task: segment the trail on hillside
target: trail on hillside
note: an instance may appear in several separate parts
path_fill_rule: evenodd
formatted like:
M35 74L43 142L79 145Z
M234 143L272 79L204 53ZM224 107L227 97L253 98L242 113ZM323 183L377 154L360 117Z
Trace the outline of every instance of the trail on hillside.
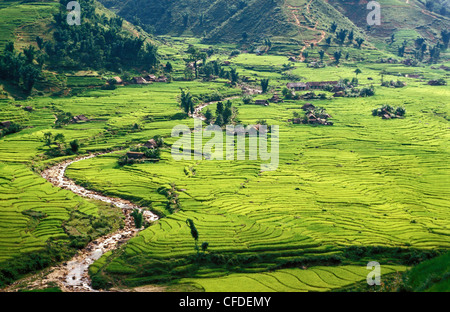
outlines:
M319 24L319 21L317 20L314 27L307 26L305 25L301 25L301 23L297 15L299 9L300 11L301 7L293 6L285 4L287 8L291 11L292 16L294 19L296 25L300 28L305 28L312 31L320 31L321 35L319 39L315 40L308 40L304 42L305 44L303 48L301 49L299 57L301 62L302 61L306 60L303 56L303 52L312 44L317 45L321 43L325 38L327 33L323 30L318 30L317 28ZM312 3L315 0L310 0L306 6L306 10L309 15L310 13L310 7Z

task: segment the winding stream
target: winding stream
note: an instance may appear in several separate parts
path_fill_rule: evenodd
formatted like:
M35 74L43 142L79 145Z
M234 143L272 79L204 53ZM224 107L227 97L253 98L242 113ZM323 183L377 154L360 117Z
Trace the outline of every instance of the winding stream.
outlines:
M88 272L89 266L107 252L113 250L133 237L141 230L135 228L133 218L130 214L135 209L142 211L145 219L150 222L158 220L158 216L124 199L108 197L96 192L88 190L78 185L73 181L65 177L66 169L73 163L93 158L104 154L94 154L89 156L80 157L74 160L66 161L56 165L42 172L41 176L57 187L63 188L83 197L101 201L115 206L122 209L125 216L125 224L124 228L114 233L102 237L90 243L73 258L67 262L54 268L41 284L51 281L58 283L63 291L74 291L78 292L95 291L92 287Z

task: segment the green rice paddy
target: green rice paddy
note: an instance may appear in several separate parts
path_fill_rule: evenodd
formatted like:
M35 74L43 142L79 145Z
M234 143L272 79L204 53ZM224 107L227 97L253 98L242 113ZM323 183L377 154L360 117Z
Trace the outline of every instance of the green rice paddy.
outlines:
M243 124L253 124L262 119L280 126L280 163L277 171L261 172L261 161L174 161L169 149L163 150L160 163L145 163L119 167L116 162L124 152L120 151L76 163L69 167L67 175L79 183L106 194L144 203L165 217L143 231L117 253L108 253L95 264L91 273L102 274L122 286L134 286L162 281L194 285L206 291L331 291L364 280L368 273L366 262L345 259L341 265L314 264L303 270L300 266L283 268L280 263L297 263L321 257L326 262L343 255L350 246L412 249L424 251L449 249L450 189L448 101L450 90L445 86L432 87L417 79L399 78L407 83L406 88L394 89L379 86L379 68L374 64L312 69L297 63L292 72L308 81L351 79L356 66L362 69L359 79L364 86L376 85L376 96L368 98L338 98L314 101L314 105L324 107L332 117L333 127L294 125L286 121L304 105L305 101L287 101L266 107L243 104L239 98L232 101ZM175 82L168 84L120 87L114 91L92 90L71 98L39 98L16 102L0 101L0 121L13 120L30 127L0 140L0 262L18 254L42 249L48 239L64 240L68 237L61 226L75 209L89 215L98 215L98 203L89 202L69 192L56 189L32 171L30 167L39 168L62 159L46 159L43 134L48 131L64 134L67 142L78 138L83 153L127 148L161 134L169 145L176 141L169 136L173 127L180 124L193 125L193 119L183 119L177 100L181 88L188 87L195 97L219 91L225 97L240 95L240 90L229 88L222 83ZM232 60L242 75L258 72L258 77L270 77L272 87L280 89L287 81L271 68L287 63L287 57L242 55ZM196 251L185 220L193 219L200 235L199 243L208 242L210 255L248 257L249 261L222 265L200 264L189 274ZM406 107L406 119L385 120L371 116L372 109L385 105ZM91 118L89 123L67 125L60 129L52 129L55 110ZM176 184L181 204L181 210L171 215L166 208L166 199L157 189ZM385 274L407 270L401 259L378 257ZM412 70L399 65L388 65L385 80L398 79L394 74ZM419 68L430 79L441 74L428 68ZM24 211L34 211L46 215L37 222ZM14 105L33 106L34 111L29 113ZM137 132L131 129L136 122L141 128Z

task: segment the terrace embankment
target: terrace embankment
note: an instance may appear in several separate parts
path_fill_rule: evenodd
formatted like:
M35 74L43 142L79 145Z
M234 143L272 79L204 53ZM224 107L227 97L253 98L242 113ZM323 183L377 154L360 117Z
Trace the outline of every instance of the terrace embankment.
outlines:
M158 220L158 216L126 200L102 195L100 193L88 190L78 185L73 181L65 177L65 171L71 164L98 156L103 154L93 154L93 155L81 157L60 163L42 172L42 176L55 186L69 190L78 195L83 197L108 203L122 209L125 217L125 226L117 232L101 237L89 243L85 248L81 250L69 261L54 267L48 270L49 274L42 278L37 279L28 283L28 288L43 288L51 282L55 282L64 292L89 292L94 290L91 286L91 282L88 274L89 266L107 252L115 249L136 235L141 229L135 229L134 222L131 212L135 209L141 210L146 221L151 222ZM14 290L16 285L23 282L23 280L9 287L10 290Z

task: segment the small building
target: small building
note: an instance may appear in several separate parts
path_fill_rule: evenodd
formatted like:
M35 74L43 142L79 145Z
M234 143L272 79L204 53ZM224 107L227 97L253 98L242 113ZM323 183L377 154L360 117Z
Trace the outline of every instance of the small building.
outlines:
M0 122L0 127L3 128L9 128L11 126L12 122L10 121L2 121L4 122Z
M126 155L129 159L142 159L146 156L145 155L144 153L136 152L127 152Z
M333 87L332 92L338 92L345 91L345 87L341 85L337 85Z
M305 103L307 104L303 105L301 109L305 111L315 110L313 109L317 108L311 103Z
M267 101L274 103L279 103L284 101L279 97L279 95L277 93L275 93L272 98Z
M89 119L83 115L79 115L77 116L76 116L72 118L71 123L76 123L85 122L89 121Z
M150 149L156 149L158 146L157 142L153 139L152 139L148 141L143 145L146 147Z
M339 82L337 81L322 81L318 82L307 82L307 85L309 89L322 89L329 85L333 86L337 86Z
M111 79L115 81L115 84L122 84L123 82L123 81L120 77L116 76L117 77L114 77Z
M303 121L299 118L296 118L292 120L293 124L301 124L302 122Z
M297 82L299 83L289 83L286 85L288 89L292 89L296 91L300 91L307 90L308 88L307 84L302 82Z
M147 81L154 82L158 79L157 78L155 75L148 75L143 78L147 80Z
M142 77L134 77L132 80L133 83L138 84L145 84L152 83L148 81Z
M32 112L33 110L34 109L30 106L27 106L23 109L28 112Z
M267 100L255 100L255 104L258 105L269 106L269 101Z
M157 82L167 83L168 82L168 78L164 76L160 76L160 77L156 79L156 83Z

